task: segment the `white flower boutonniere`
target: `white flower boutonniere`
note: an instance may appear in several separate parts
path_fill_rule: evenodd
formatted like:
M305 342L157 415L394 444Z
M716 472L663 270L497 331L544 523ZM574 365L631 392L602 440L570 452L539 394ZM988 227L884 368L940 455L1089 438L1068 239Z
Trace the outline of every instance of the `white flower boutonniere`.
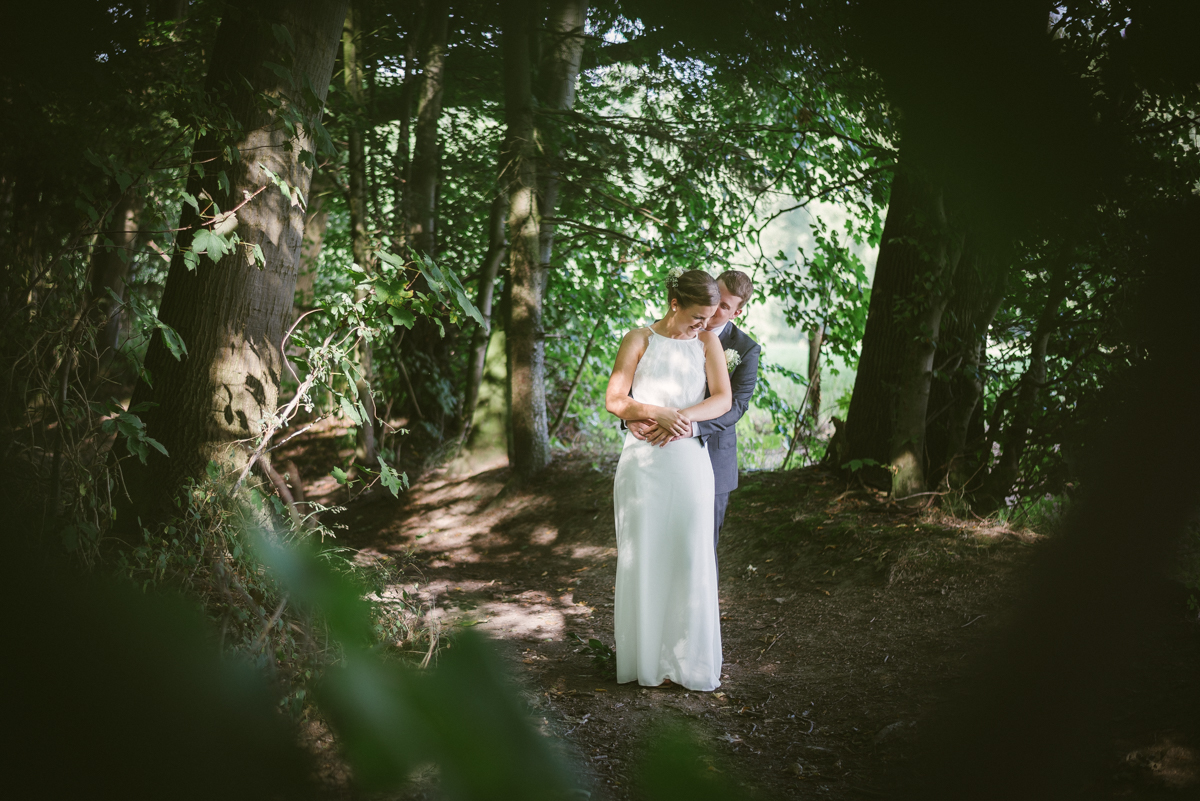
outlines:
M731 348L725 350L724 353L726 359L728 372L732 373L740 363L741 357L739 353Z

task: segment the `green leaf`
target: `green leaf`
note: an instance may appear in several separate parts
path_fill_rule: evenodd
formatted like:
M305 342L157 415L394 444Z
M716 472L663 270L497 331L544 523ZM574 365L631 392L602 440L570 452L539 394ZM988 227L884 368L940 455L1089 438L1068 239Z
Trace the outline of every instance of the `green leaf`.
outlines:
M294 52L296 47L294 40L287 28L283 25L272 23L272 31L275 38L280 44L285 44L290 50Z
M455 307L474 319L480 326L484 325L484 321L480 312L467 296L464 288L455 274L447 267L439 267L427 256L422 256L417 261L420 270L425 276L429 285L439 300L447 305Z
M266 61L262 64L272 71L280 78L285 81L290 85L294 85L294 82L291 70L283 66L273 62Z
M388 309L393 324L404 327L411 330L415 322L415 317L411 311L407 309L399 308L393 306Z
M384 462L382 457L378 458L380 469L380 483L395 496L403 489L408 490L408 478L406 473L398 473Z
M161 332L162 338L164 343L172 355L179 361L187 354L187 348L181 336L169 325L160 321L156 321L156 326Z
M345 485L350 481L347 473L339 467L335 466L332 469L331 474L339 484Z
M359 415L354 403L345 395L340 395L340 406L345 416L358 425L362 425L362 419Z

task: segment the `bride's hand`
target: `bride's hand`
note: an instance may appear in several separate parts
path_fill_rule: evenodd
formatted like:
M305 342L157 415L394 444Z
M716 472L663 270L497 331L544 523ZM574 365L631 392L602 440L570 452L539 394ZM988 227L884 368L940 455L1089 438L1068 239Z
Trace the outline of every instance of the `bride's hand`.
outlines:
M682 436L691 432L691 422L687 415L675 407L663 407L658 410L654 418L659 428L676 436Z

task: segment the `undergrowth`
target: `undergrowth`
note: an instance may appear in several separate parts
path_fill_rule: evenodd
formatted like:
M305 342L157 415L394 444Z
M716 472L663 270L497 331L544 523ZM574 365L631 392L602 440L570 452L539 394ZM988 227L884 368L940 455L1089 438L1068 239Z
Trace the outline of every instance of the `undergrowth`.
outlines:
M373 648L395 656L425 650L432 634L418 624L423 609L408 593L384 596L386 587L403 583L401 577L412 565L404 558L355 562L356 552L338 544L333 534L314 513L295 525L276 496L267 496L255 487L233 494L233 476L210 463L207 477L188 484L177 497L172 518L153 529L143 527L139 544L119 548L110 560L116 571L144 589L175 589L196 600L220 633L220 648L240 655L270 676L282 695L281 705L296 719L309 715L308 692L328 667L343 657L341 646L330 635L325 615L296 605L264 564L253 542L254 533L285 545L311 545L321 563L358 586L371 603Z

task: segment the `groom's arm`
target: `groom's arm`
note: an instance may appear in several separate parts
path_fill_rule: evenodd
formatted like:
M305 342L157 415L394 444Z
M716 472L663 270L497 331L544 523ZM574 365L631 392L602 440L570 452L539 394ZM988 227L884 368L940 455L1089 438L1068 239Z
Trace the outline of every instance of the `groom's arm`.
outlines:
M760 346L756 344L743 356L740 364L736 367L731 377L731 383L733 396L731 409L723 415L711 420L694 422L693 425L697 436L705 437L734 428L746 411L748 407L756 386L760 357Z

